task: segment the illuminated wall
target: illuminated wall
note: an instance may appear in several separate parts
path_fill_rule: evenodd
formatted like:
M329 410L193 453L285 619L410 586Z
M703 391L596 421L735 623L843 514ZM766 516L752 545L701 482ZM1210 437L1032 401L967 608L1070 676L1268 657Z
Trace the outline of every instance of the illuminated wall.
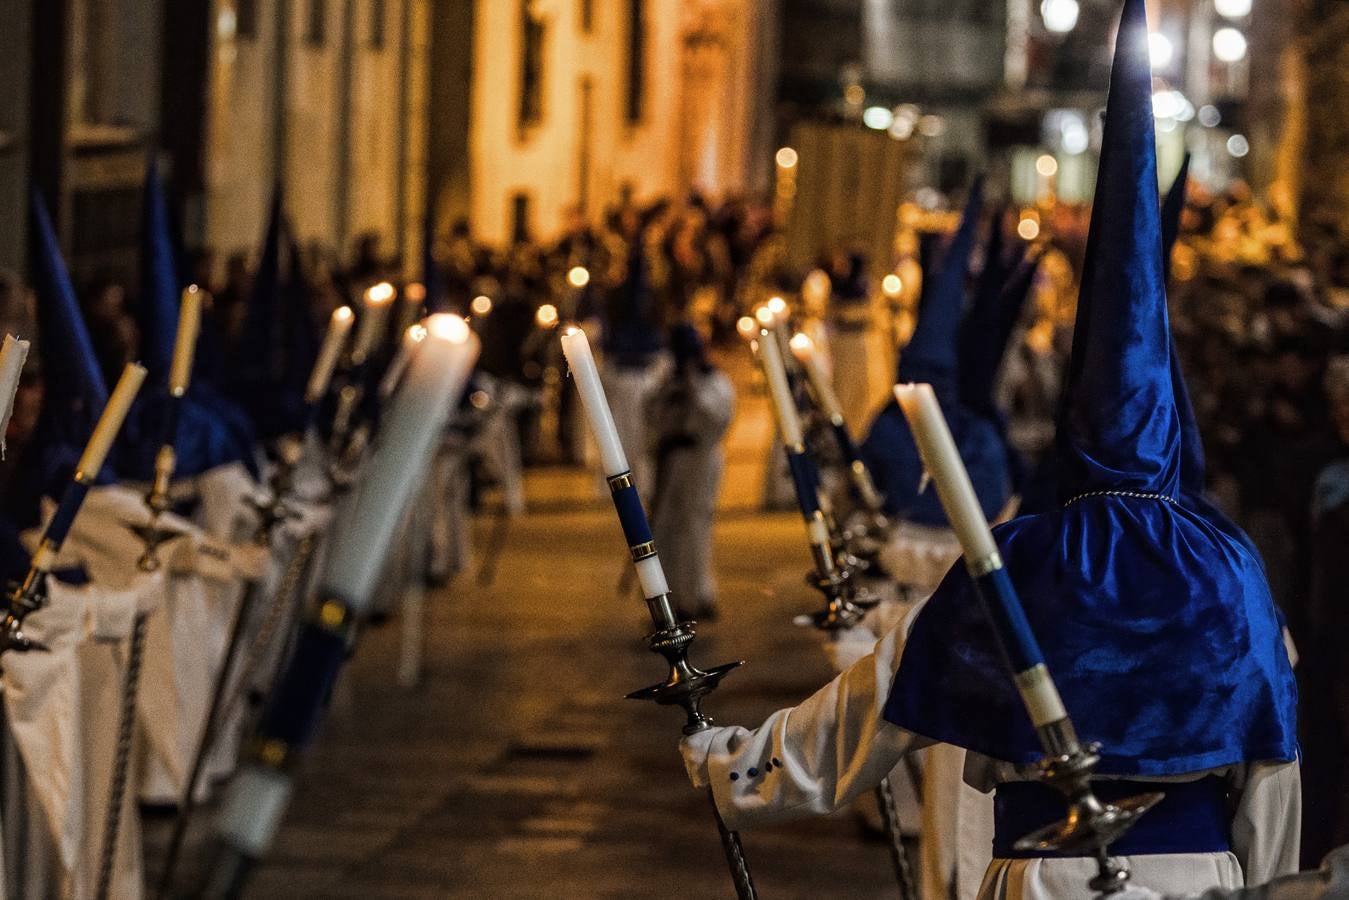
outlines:
M493 242L509 240L522 213L533 236L546 237L558 229L567 210L582 207L593 221L627 184L640 200L679 194L693 186L714 195L745 187L756 155L766 156L771 146L767 130L757 127L769 106L762 50L768 3L755 0L500 0L475 4L469 147L470 222L478 237Z

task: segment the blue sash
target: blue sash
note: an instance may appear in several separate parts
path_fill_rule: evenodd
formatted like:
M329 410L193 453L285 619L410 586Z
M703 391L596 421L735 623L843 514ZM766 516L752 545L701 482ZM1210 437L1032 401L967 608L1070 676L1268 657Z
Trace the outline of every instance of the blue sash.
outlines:
M1109 848L1113 856L1225 852L1231 849L1228 786L1226 780L1215 774L1195 781L1168 783L1121 780L1104 780L1093 782L1093 790L1104 803L1143 793L1165 791L1165 799L1141 817L1125 836ZM995 797L995 832L992 856L1003 859L1088 856L1088 852L1060 853L1015 850L1014 843L1027 835L1062 818L1065 811L1065 800L1056 790L1040 782L1008 782L997 785Z

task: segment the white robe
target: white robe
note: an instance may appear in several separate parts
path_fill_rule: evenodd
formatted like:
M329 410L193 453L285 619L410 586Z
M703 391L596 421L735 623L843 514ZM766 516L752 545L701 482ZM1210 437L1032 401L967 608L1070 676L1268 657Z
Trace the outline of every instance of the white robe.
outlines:
M797 707L777 711L754 731L736 727L717 728L686 739L686 763L695 782L707 782L730 829L740 829L808 815L830 813L876 785L907 754L933 742L888 723L882 713L903 653L907 626L883 636L873 654L862 659ZM1256 883L1296 870L1300 832L1300 785L1298 764L1270 762L1230 767L1215 772L1228 777L1239 798L1232 823L1233 850L1221 853L1148 855L1123 858L1138 883L1167 894L1194 894L1215 886L1230 888ZM1086 858L1010 860L991 858L991 844L962 831L959 851L967 866L977 853L988 865L978 896L983 900L1054 900L1092 895L1085 885L1095 871L1094 861ZM1000 781L1027 779L1028 773L971 752L966 758L965 781L984 792ZM1192 780L1216 773L1212 770L1180 776Z

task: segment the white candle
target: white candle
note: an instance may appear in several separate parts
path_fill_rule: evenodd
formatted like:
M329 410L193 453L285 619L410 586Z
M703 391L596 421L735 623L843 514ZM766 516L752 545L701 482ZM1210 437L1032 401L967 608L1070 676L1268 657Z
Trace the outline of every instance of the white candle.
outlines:
M961 545L968 566L979 566L997 554L997 546L978 501L967 472L930 384L895 385L894 394L909 424L925 467L935 485L949 521Z
M362 312L352 353L352 361L357 364L363 363L371 352L376 349L383 334L386 321L395 293L393 286L386 282L382 282L371 287L365 292Z
M461 317L439 313L426 319L426 334L409 361L407 371L391 401L355 489L342 500L331 527L332 543L320 582L320 595L344 601L360 614L369 606L399 525L418 486L428 489L426 473L450 416L456 408L479 352L479 341Z
M579 328L570 327L561 336L562 348L577 387L599 449L603 471L606 476L613 476L629 471L629 464L623 449L586 335Z
M169 377L169 390L175 396L180 397L185 394L189 386L201 320L203 293L195 283L181 293L179 316Z
M841 406L828 377L823 368L813 340L806 333L797 333L790 341L791 351L806 373L808 381L827 418L837 425L844 421Z
M305 401L312 404L320 400L327 391L353 323L355 315L349 306L341 306L332 313L326 333L306 388Z
M768 385L774 411L784 445L789 448L801 447L804 443L803 432L798 413L788 382L781 351L776 338L772 333L765 331L758 342L760 359Z
M24 365L30 348L30 343L25 340L19 340L6 333L0 352L0 457L5 452L5 434L13 411L14 401Z
M127 363L110 397L78 462L76 469L76 479L89 484L96 478L135 398L147 374L147 369L136 363Z
M425 326L415 323L406 329L402 340L380 383L378 394L382 399L386 399L394 393L417 347L426 338L427 330Z

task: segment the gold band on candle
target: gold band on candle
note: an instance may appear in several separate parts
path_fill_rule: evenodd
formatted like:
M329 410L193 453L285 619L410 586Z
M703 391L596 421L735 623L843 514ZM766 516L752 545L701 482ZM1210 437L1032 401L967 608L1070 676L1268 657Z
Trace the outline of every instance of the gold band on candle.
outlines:
M634 486L631 471L626 471L606 478L607 482L611 491L614 492L627 489Z
M634 562L656 555L657 552L654 541L648 541L631 547L630 549Z

